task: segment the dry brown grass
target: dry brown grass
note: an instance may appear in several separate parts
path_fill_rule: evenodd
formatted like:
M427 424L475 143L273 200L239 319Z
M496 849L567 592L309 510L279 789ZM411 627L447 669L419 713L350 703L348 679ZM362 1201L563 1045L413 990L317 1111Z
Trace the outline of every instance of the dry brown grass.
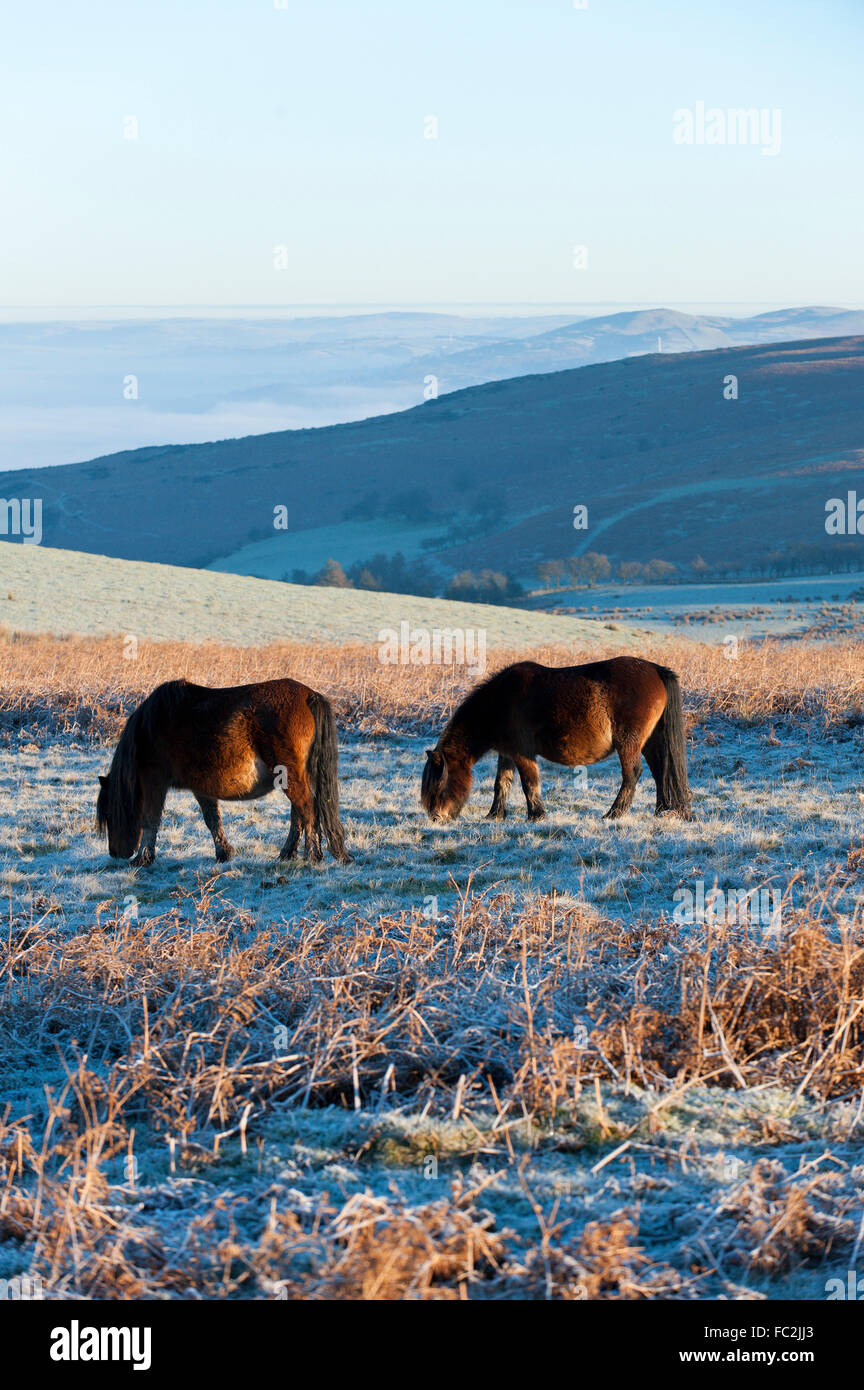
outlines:
M566 1240L563 1227L541 1221L541 1239L528 1250L521 1250L509 1230L497 1230L492 1215L476 1205L478 1194L456 1181L448 1198L413 1208L393 1200L359 1193L338 1210L316 1213L315 1232L311 1235L295 1212L273 1215L257 1249L232 1248L258 1288L291 1299L432 1301L486 1298L574 1301L688 1296L688 1281L668 1265L655 1263L638 1244L638 1219L622 1210L609 1222L589 1222L577 1239Z
M201 1131L225 1130L276 1097L291 1104L364 1103L380 1093L425 1094L436 1106L460 1080L465 1095L503 1085L534 1118L578 1109L582 1087L595 1078L663 1090L706 1080L733 1087L772 1082L826 1096L857 1092L864 1083L864 924L841 925L789 908L780 936L768 938L750 924L645 925L593 919L582 907L561 907L553 894L521 904L506 895L467 897L450 925L430 921L415 909L369 919L355 913L304 922L295 930L260 928L250 916L217 896L211 883L196 898L178 894L178 907L145 928L117 917L69 939L49 923L13 919L0 947L0 1022L8 1047L48 1048L89 1037L98 1041L99 1077L80 1067L54 1138L86 1114L101 1113L104 1124L141 1120L184 1141ZM573 1029L588 1020L589 1045Z
M0 1126L0 1231L20 1242L52 1289L99 1298L198 1293L303 1298L603 1297L693 1297L691 1277L649 1260L638 1238L638 1211L571 1234L535 1204L539 1237L527 1248L493 1225L470 1191L419 1206L371 1194L306 1212L275 1206L259 1239L240 1238L223 1211L191 1228L180 1260L138 1216L113 1204L103 1171L108 1160L132 1152L136 1133L169 1146L175 1170L215 1160L226 1143L248 1148L266 1117L332 1104L371 1118L365 1161L386 1150L387 1105L434 1117L461 1117L479 1151L518 1166L515 1144L573 1152L648 1139L659 1116L698 1086L739 1090L777 1084L814 1098L864 1095L864 925L833 927L805 911L790 914L779 939L769 941L738 924L631 926L594 919L549 897L521 905L508 897L466 897L451 922L431 923L417 912L305 922L289 932L263 929L207 886L145 929L116 917L68 939L48 920L11 919L0 948L0 1028L7 1070L23 1055L67 1058L65 1085L30 1116L7 1116ZM694 1250L708 1249L706 1261L768 1273L815 1261L852 1238L846 1206L824 1175L789 1188L769 1165L741 1187ZM629 1127L611 1121L603 1100L612 1093L654 1097ZM574 1041L574 1023L590 1020L588 1047ZM435 1133L418 1140L418 1154L435 1153Z
M412 1208L397 1200L357 1193L341 1209L316 1212L315 1231L311 1236L295 1213L274 1213L256 1250L235 1249L257 1285L283 1297L317 1300L455 1300L477 1294L483 1282L500 1284L508 1251L507 1232L496 1231L493 1216L476 1208L473 1193L464 1191L457 1182L450 1197ZM305 1257L299 1272L297 1254Z
M632 1300L656 1298L683 1298L694 1296L699 1283L687 1279L666 1263L653 1261L640 1244L638 1236L638 1213L621 1209L607 1222L589 1221L578 1236L567 1238L565 1222L559 1228L538 1214L542 1240L528 1253L522 1267L510 1266L510 1272L521 1280L520 1296L535 1299L568 1301L597 1300Z
M128 711L160 682L182 676L206 684L222 686L291 675L330 696L344 727L369 733L440 728L472 682L463 667L381 665L375 645L282 644L253 648L174 642L142 642L135 660L124 659L121 639L8 634L0 643L0 728L41 724L54 731L72 731L98 738L114 738ZM727 659L722 645L647 639L640 653L677 669L683 683L686 705L696 720L716 714L749 721L787 718L810 721L820 728L864 717L864 651L857 642L820 647L801 644L741 644L737 661ZM593 647L539 646L529 651L494 650L489 657L490 671L526 656L559 666L597 659L598 651ZM611 644L603 654L616 653Z
M762 1158L735 1191L722 1203L707 1239L713 1253L729 1266L776 1275L827 1258L835 1247L849 1246L858 1227L851 1214L860 1215L860 1205L855 1197L842 1194L843 1177L835 1172L788 1175L780 1163Z

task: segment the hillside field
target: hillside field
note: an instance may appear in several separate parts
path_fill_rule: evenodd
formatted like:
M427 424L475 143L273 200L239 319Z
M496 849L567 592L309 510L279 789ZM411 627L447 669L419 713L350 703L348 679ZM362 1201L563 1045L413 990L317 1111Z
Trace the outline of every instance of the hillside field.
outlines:
M0 544L0 625L15 631L119 637L126 634L157 641L196 639L248 646L282 641L363 642L378 645L381 629L398 629L402 622L429 630L452 628L484 632L488 647L560 641L591 641L602 627L590 619L534 613L517 609L356 590L299 586L249 577L142 562L125 562L103 556L20 544ZM634 631L616 623L616 641L636 641Z

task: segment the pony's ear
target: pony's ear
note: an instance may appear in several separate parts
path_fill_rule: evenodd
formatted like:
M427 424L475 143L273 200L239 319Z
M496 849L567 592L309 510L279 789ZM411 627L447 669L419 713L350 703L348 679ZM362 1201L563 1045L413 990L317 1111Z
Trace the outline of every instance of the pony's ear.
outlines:
M433 758L436 750L434 749L426 749L425 753L427 760Z
M107 787L109 779L107 775L103 775L99 774L99 780L100 784L103 788Z

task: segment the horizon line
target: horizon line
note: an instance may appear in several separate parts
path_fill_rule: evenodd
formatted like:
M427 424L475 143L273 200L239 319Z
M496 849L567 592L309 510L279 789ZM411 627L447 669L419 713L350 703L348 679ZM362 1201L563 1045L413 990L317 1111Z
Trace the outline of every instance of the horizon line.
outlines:
M769 303L782 303L785 307L864 308L864 303L826 304L770 300L743 300L729 298L721 300L635 300L527 301L507 300L485 301L432 300L397 303L390 301L343 301L328 303L301 301L281 304L263 303L221 303L213 302L188 304L180 303L138 304L133 303L27 304L0 304L0 312L24 309L60 309L64 310L87 309L193 309L197 308L256 309L275 310L293 308L381 308L417 310L418 304L422 307L435 306L538 308L598 307L608 305L649 305L653 307L678 306L696 303L754 305Z

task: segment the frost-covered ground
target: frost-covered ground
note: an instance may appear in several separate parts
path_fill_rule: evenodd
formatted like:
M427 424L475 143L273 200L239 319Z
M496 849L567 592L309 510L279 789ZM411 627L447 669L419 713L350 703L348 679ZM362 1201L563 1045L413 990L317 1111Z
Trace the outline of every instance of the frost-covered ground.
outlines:
M588 769L585 785L573 770L541 767L548 820L528 824L517 784L505 824L486 821L494 763L483 763L466 813L452 826L432 826L417 803L425 738L342 738L342 814L355 864L278 865L275 856L286 832L287 806L276 796L223 811L236 859L219 867L193 798L171 794L153 869L136 871L111 862L91 831L97 773L107 767L110 750L23 735L0 769L0 908L18 933L29 922L65 941L100 920L108 931L122 912L145 935L177 907L177 932L187 931L183 892L215 875L217 893L249 914L246 925L293 933L300 919L340 919L350 941L353 920L397 908L423 913L446 941L465 890L526 900L555 891L562 906L584 901L591 916L653 925L673 914L676 888L773 886L797 900L827 887L825 914L851 914L857 894L864 761L859 730L844 730L827 742L792 728L743 728L719 721L697 728L690 758L696 816L691 824L654 820L651 776L645 771L633 813L616 824L600 819L618 788L615 763ZM196 1222L209 1249L225 1238L259 1251L274 1205L307 1222L317 1209L346 1210L365 1193L408 1213L449 1198L454 1180L478 1191L476 1202L524 1251L538 1244L541 1220L567 1223L556 1240L579 1239L588 1222L601 1222L603 1250L623 1210L639 1229L633 1238L654 1265L675 1271L677 1296L825 1298L828 1279L845 1278L864 1193L859 1094L824 1101L779 1082L741 1088L700 1085L662 1092L632 1081L583 1092L576 1121L562 1127L496 1111L479 1083L450 1109L382 1091L345 1105L257 1107L249 1138L232 1123L219 1143L209 1134L177 1153L141 1121L135 1126L133 1182L122 1152L102 1163L114 1219L144 1222L172 1262L184 1269ZM0 1048L0 1094L14 1116L41 1113L44 1087L61 1090L71 1058L50 1046L54 1030L71 1026L62 1013L29 1022L27 1039ZM75 1047L98 1062L107 1021L89 1014ZM0 1278L24 1272L29 1258L16 1240L0 1240ZM800 1188L817 1214L791 1231L787 1199ZM260 1272L245 1292L280 1298L285 1287ZM776 1224L793 1255L773 1254ZM509 1297L531 1296L517 1280ZM60 1280L48 1297L74 1287Z
M574 617L585 616L601 622L613 621L637 626L658 634L674 630L699 639L722 642L729 635L747 638L799 638L835 641L860 633L862 624L861 595L864 575L856 572L769 580L722 583L680 583L668 585L599 585L592 589L565 589L531 597L530 606Z
M676 889L773 887L784 897L823 882L859 843L864 784L864 744L858 728L828 742L781 728L746 730L718 722L698 730L690 762L696 816L690 824L653 817L654 785L646 767L632 812L621 822L603 820L619 786L617 758L582 770L540 765L548 819L529 823L517 778L505 822L488 822L495 763L491 755L478 766L473 794L460 819L443 827L430 823L419 805L419 781L427 739L343 737L340 766L342 813L354 865L279 863L276 856L287 832L288 804L280 793L245 804L223 804L223 820L236 856L228 865L216 865L209 833L191 794L170 792L152 869L134 870L111 859L92 831L98 773L108 769L111 750L32 742L26 733L0 773L0 893L56 898L69 929L83 925L98 904L137 899L141 918L164 911L178 885L192 889L200 876L218 875L220 891L238 905L276 921L356 907L366 913L416 907L447 912L470 881L474 891L495 885L524 894L555 891L566 901L582 900L626 921L673 914ZM854 903L855 877L846 882L837 906Z
M517 609L356 590L300 586L245 576L113 558L15 543L0 543L0 625L26 632L98 635L132 634L156 640L218 641L247 646L277 641L378 642L381 628L398 629L402 622L431 629L458 628L485 631L487 645L516 646L561 641L592 642L609 631L591 619L535 613ZM635 635L615 623L615 642L622 645Z

